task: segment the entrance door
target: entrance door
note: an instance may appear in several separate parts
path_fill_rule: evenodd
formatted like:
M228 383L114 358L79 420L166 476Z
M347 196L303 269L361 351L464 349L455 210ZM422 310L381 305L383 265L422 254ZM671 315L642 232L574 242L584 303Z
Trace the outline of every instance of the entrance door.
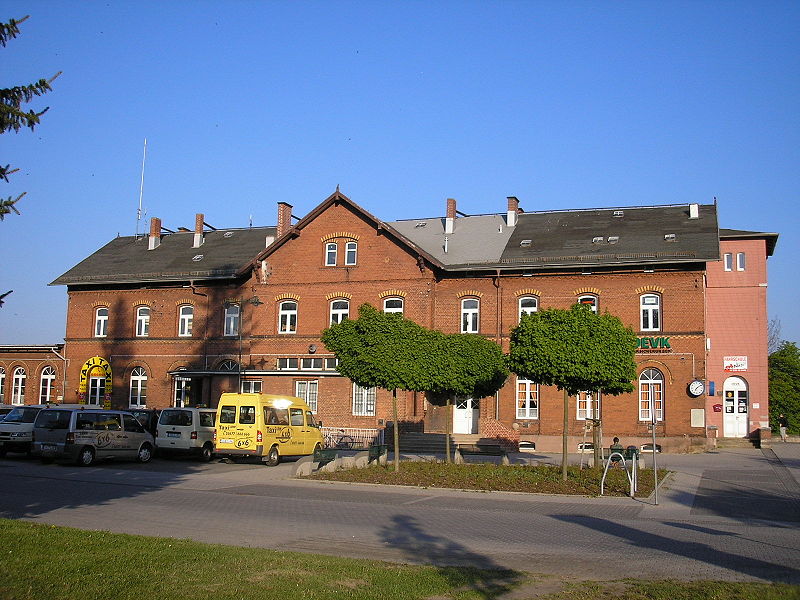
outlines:
M479 417L478 402L473 403L473 398L457 397L454 408L453 427L453 433L460 434L471 434L478 433L478 423Z
M746 437L748 434L748 422L749 402L747 384L745 380L739 377L729 377L724 383L723 394L724 392L724 399L723 408L724 412L723 427L723 433L724 437Z
M100 377L92 376L89 380L89 388L87 400L86 399L87 404L101 406L104 404L106 377Z
M191 379L184 377L176 377L175 380L174 407L179 408L187 407L191 406Z

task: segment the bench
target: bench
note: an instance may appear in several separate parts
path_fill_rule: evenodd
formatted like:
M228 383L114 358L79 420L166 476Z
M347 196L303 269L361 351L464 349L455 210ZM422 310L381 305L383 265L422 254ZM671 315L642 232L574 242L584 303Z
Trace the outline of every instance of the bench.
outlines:
M388 454L388 446L385 444L378 444L376 445L369 446L368 451L368 464L375 460L379 462L383 456Z
M456 456L457 462L463 462L463 456L468 455L491 456L501 456L503 464L508 464L508 458L507 453L503 447L499 444L477 443L479 444L458 444L456 447Z
M319 468L333 461L337 458L338 451L334 449L316 449L313 454L313 461L319 463Z

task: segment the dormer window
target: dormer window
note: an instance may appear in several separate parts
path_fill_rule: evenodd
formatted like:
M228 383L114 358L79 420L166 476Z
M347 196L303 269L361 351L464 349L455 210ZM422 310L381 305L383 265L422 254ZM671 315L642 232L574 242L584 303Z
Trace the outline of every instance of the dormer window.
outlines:
M593 236L592 243L594 244L598 244L603 243L604 239L604 237L602 236L595 236L594 238Z
M674 233L669 233L664 235L664 240L667 242L675 242L676 240L676 234Z
M520 247L526 248L531 246L532 242L533 241L529 239L525 239L520 242Z
M619 236L610 236L607 238L607 242L610 244L614 244L618 243L619 239Z

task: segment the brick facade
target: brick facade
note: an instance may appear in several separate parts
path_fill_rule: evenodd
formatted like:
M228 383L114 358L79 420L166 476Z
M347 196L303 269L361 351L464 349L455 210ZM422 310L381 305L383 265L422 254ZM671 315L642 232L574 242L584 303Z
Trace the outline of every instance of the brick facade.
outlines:
M64 394L65 360L63 353L64 344L58 344L50 346L0 346L0 404L36 404L48 402L62 402Z

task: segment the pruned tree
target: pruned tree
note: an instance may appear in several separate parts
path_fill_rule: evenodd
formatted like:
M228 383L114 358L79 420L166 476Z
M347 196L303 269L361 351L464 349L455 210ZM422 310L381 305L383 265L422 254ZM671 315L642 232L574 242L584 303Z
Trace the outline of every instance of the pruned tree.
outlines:
M568 310L549 309L524 315L517 326L512 330L507 365L513 373L542 385L555 386L564 393L564 410L562 448L562 479L567 480L568 405L570 396L585 390L596 390L609 395L617 395L635 390L632 382L636 377L635 351L637 338L629 327L625 327L617 317L608 314L598 315L587 306L575 305Z
M49 79L41 79L31 84L14 86L9 88L0 88L0 134L27 128L33 130L40 121L40 117L49 110L49 106L40 111L32 110L24 110L22 106L29 103L35 98L52 90L51 84L62 72L58 73ZM17 37L20 33L19 25L30 17L26 16L19 20L13 19L4 23L0 23L0 45L6 47L8 41ZM16 204L26 194L23 192L15 197L0 198L0 222L4 219L5 215L12 212L20 214ZM0 164L0 176L5 182L9 182L9 176L19 170L8 164L4 165Z

